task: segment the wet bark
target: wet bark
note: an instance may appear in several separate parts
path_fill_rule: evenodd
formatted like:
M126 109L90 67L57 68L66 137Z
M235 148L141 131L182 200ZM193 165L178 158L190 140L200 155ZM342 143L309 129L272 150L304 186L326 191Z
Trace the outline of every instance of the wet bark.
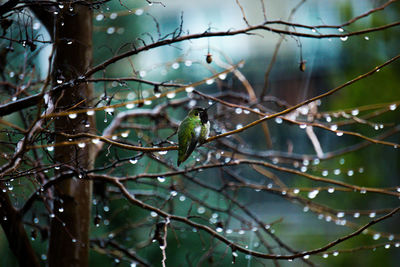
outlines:
M39 261L36 254L32 247L23 225L22 218L17 210L13 206L7 193L2 192L2 186L0 189L0 222L4 232L7 238L10 249L12 251L21 267L40 267Z
M54 157L55 161L64 165L59 171L70 170L76 170L76 176L61 182L54 187L55 198L53 207L55 216L51 221L49 252L48 251L49 266L88 266L89 250L89 233L92 187L92 182L85 178L82 171L91 168L94 160L91 152L93 147L88 144L82 148L74 145L55 148ZM53 73L54 85L76 78L84 73L90 65L92 60L92 12L88 7L80 5L66 6L61 11L56 21L55 39L56 45ZM89 102L92 98L93 90L92 86L87 84L81 84L67 90L54 93L52 99L57 111L89 107ZM84 113L79 115L74 119L67 116L56 118L55 123L55 129L56 133L74 134L84 132L92 132L95 128L93 119ZM68 141L66 137L56 134L55 143Z

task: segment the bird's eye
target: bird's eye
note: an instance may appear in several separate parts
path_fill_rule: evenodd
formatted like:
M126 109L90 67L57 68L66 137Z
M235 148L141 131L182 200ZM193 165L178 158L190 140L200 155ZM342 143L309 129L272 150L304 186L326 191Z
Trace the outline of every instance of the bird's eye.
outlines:
M198 112L195 112L194 115L197 116L199 115Z

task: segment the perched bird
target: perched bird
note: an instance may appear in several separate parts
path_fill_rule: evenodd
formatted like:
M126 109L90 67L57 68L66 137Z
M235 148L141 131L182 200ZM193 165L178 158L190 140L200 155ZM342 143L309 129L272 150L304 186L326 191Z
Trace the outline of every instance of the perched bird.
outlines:
M193 108L181 123L178 129L178 141L179 143L177 164L178 166L188 158L196 147L197 145L201 145L205 142L208 137L210 129L210 123L208 119L207 109L198 107Z

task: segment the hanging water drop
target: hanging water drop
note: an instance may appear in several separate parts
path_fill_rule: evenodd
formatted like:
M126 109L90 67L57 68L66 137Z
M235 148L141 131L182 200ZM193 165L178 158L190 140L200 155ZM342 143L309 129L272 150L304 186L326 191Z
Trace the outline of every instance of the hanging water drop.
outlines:
M206 210L203 206L200 206L197 210L198 213L200 214L204 214Z
M308 193L308 198L313 199L318 195L319 191L320 190L315 189L317 190L312 190L312 191Z
M243 110L241 109L243 108L239 108L239 107L235 109L235 113L237 114L241 114Z
M209 85L213 84L214 83L214 79L208 79L207 81L206 79L206 84Z

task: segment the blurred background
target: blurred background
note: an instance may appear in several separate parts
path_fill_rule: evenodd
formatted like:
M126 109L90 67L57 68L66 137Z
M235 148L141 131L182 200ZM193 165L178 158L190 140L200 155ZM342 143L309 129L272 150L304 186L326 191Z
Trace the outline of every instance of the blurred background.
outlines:
M243 66L239 69L258 97L266 86L265 97L270 100L263 103L266 112L273 113L339 86L397 55L400 47L400 27L343 38L302 38L257 30L251 34L195 39L153 49L113 64L103 73L98 73L95 77L136 77L157 82L174 82L186 84L205 79L243 60ZM184 216L191 212L200 222L221 230L229 239L249 248L266 252L259 240L260 225L243 225L231 212L250 221L255 221L221 194L191 181L195 179L216 188L240 176L247 182L276 189L276 193L251 189L227 190L228 194L268 226L270 231L294 249L302 251L318 248L354 230L399 205L399 198L370 192L339 190L294 174L268 169L272 178L275 174L292 191L297 188L303 201L285 197L286 191L263 173L248 165L239 165L226 170L212 169L192 173L190 178L177 175L128 183L131 193L142 195L145 202L160 207L163 202L173 213ZM225 140L235 147L261 156L253 158L321 177L329 178L359 186L396 189L399 185L400 164L399 149L373 143L353 152L333 153L365 142L356 136L338 136L333 132L313 127L325 157L319 159L309 136L302 126L277 119L268 121L269 141L261 124ZM235 1L201 1L165 0L161 4L136 0L130 1L111 1L94 10L94 66L123 51L150 43L177 30L182 22L182 35L242 29L247 27L240 8ZM290 118L300 122L312 120L333 129L356 132L373 138L393 130L395 132L384 140L399 143L399 112L397 107L400 100L400 64L395 62L377 73L304 108ZM92 238L114 240L146 259L155 266L161 266L161 252L157 242L151 242L155 230L154 225L161 219L147 211L131 205L114 188L108 188L107 197L94 196L93 215L102 217L97 226L92 225ZM331 249L330 253L311 256L310 261L322 266L396 266L400 259L399 247L392 243L400 240L399 227L400 220L398 216L374 226L372 231L368 231ZM308 25L339 25L384 3L386 1L304 1L282 0L278 1L264 1L266 20L283 20ZM168 233L167 266L230 266L233 259L229 248L205 234L178 223ZM208 106L208 100L183 92L147 102L140 108L149 109L171 100L166 112L174 124L162 127L158 120L147 118L134 119L129 122L143 125L142 130L131 129L128 139L131 143L157 144L173 133L190 108L195 105ZM112 174L120 177L145 173L161 173L171 169L151 157L118 148L104 148L96 160L96 167L106 166L117 158L138 157L138 161L113 170ZM154 96L154 87L133 82L95 83L96 96L101 106ZM258 116L217 104L208 111L212 122L211 135L239 128L255 120ZM322 34L351 32L395 22L400 18L400 4L395 3L342 29L318 29ZM220 141L204 145L192 154L186 165L201 164L210 156L216 162L229 162L234 151ZM224 79L214 79L195 88L201 92L211 95L226 92L248 95L239 78L229 72ZM94 245L90 260L92 266L137 266L128 260ZM249 24L256 25L265 21L260 1L241 0ZM43 45L35 57L36 67L43 77L47 76L50 46ZM273 262L238 253L236 266L271 266ZM100 135L117 113L125 111L122 107L110 115L103 111L96 112L96 124ZM0 235L0 261L2 266L16 265L4 237ZM33 237L32 241L45 265L47 242ZM41 204L37 202L36 213L31 215L45 225L49 219ZM175 165L177 153L172 151L167 153L155 153L165 163ZM264 239L271 244L273 254L286 254L267 234ZM265 86L265 74L280 42L279 50ZM36 33L48 38L44 28L36 20L33 26ZM279 262L279 266L306 266L297 258L292 262ZM14 52L8 59L16 65L22 55ZM231 97L227 101L251 106L247 102ZM207 65L205 58L208 53L212 54L213 62ZM367 116L363 124L351 118ZM9 75L14 76L19 69L8 69ZM306 67L304 72L298 69L303 60ZM315 33L308 29L296 29L300 32ZM18 124L18 119L10 116L6 118ZM315 208L314 202L328 208ZM356 253L349 253L348 249L357 249ZM14 198L24 198L22 192ZM165 200L171 193L174 199ZM182 104L173 103L182 98ZM285 29L281 24L274 27Z

